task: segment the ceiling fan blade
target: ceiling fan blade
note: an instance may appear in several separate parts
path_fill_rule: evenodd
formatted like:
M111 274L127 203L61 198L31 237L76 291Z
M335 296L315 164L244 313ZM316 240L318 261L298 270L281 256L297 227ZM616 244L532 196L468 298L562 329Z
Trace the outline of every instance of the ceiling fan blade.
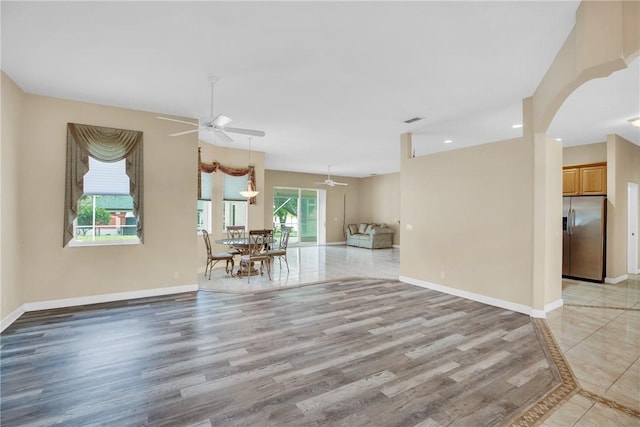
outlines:
M226 127L223 129L227 132L241 134L254 136L263 137L265 136L265 132L256 130L238 128Z
M220 130L215 130L214 132L215 138L219 138L222 142L228 143L232 143L234 142L232 138L231 138L224 132Z
M223 128L232 121L232 119L228 117L221 114L220 114L214 118L212 122L213 125L220 128Z
M155 117L158 119L175 122L180 123L187 124L195 126L199 126L199 124L197 123L190 122L176 119L165 117L159 116Z
M168 135L171 136L179 136L187 134L199 132L200 129L192 129L194 130L189 130L175 133Z
M337 182L333 182L333 185L346 186L349 184L347 183Z

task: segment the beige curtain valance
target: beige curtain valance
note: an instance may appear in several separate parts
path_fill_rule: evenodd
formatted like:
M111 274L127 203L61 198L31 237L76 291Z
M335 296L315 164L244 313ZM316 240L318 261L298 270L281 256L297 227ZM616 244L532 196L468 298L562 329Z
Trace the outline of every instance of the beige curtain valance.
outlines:
M67 123L67 130L65 202L63 248L73 237L73 222L77 216L77 202L83 194L84 175L89 171L89 156L103 162L115 162L126 158L126 172L130 182L130 194L133 200L133 214L137 219L137 235L142 242L143 220L143 133L139 131L126 130L72 123Z
M255 167L250 165L246 168L236 168L223 165L218 162L206 163L201 161L200 147L199 149L198 155L199 159L198 182L198 196L201 192L201 172L212 173L219 171L225 174L233 176L242 176L249 175L248 181L251 188L256 189L256 182ZM256 197L249 198L249 204L256 204Z

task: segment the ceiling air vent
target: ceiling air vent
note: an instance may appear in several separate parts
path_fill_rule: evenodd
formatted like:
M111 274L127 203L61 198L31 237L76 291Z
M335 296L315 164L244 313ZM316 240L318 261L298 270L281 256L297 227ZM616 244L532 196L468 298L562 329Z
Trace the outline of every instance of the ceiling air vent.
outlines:
M408 124L416 122L424 119L424 117L420 117L416 116L417 117L414 117L404 121L404 123Z

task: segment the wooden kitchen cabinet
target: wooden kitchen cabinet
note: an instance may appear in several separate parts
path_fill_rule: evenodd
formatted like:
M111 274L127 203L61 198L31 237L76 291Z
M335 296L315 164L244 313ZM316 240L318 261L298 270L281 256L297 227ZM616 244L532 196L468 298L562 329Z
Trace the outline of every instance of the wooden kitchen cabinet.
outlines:
M563 195L578 195L580 191L580 174L578 168L568 168L563 170Z
M606 165L596 165L598 166L580 167L580 194L585 195L599 195L606 194L607 190L606 185Z
M606 183L606 178L607 174L606 163L563 167L563 195L567 196L580 195L606 195L607 190Z

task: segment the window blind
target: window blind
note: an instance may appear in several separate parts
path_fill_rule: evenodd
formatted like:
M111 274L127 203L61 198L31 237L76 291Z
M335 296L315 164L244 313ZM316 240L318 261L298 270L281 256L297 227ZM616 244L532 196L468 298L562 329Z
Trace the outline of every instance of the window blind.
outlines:
M240 191L244 191L247 190L248 182L248 175L237 177L224 174L224 201L247 201L247 199L240 195Z
M126 158L116 162L102 162L89 156L89 171L83 176L83 193L89 195L130 195L130 180L126 173Z
M211 201L212 195L212 173L201 172L201 192L199 200Z

